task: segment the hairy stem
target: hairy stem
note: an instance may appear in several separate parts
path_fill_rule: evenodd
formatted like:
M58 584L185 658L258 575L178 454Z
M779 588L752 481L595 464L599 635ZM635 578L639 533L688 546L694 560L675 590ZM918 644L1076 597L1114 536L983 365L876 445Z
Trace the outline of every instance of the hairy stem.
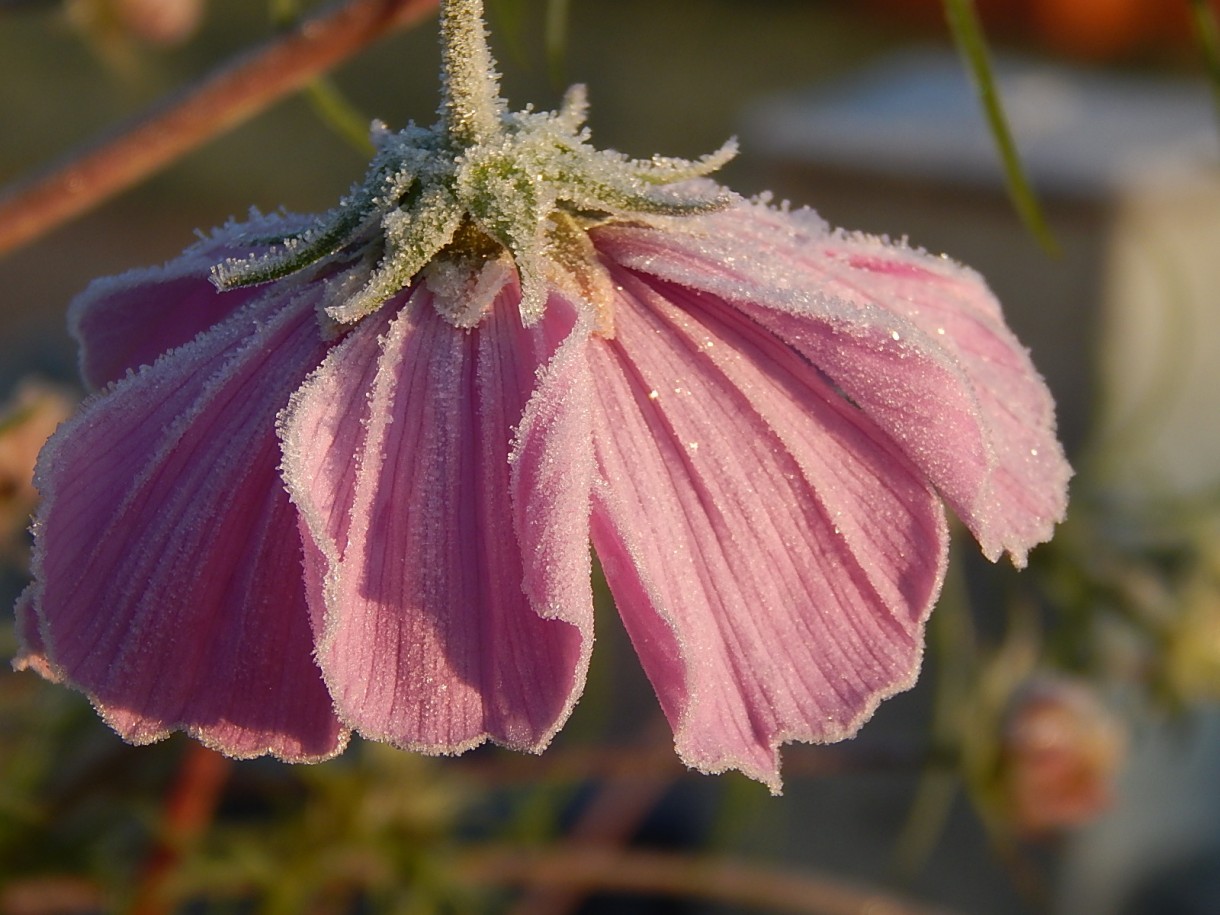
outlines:
M442 98L439 113L448 135L458 147L465 148L492 137L497 133L504 105L498 94L498 79L488 43L484 21L482 0L442 0L441 25L442 60Z

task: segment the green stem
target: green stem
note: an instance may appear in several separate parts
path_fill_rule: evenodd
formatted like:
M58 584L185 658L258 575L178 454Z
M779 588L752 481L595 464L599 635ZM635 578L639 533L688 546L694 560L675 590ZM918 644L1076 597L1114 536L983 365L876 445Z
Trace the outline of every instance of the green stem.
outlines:
M439 114L446 133L457 148L466 148L495 136L500 131L500 122L505 106L498 92L498 77L487 40L482 0L442 0L441 23L442 65L442 98Z
M1220 31L1214 14L1206 0L1189 0L1196 34L1202 52L1207 73L1218 125L1220 127Z
M563 77L565 44L568 25L569 0L549 0L546 10L545 29L545 43L549 74L554 85L561 86L565 81Z
M978 680L976 641L961 557L952 554L950 561L943 591L929 622L927 641L934 663L934 693L931 728L933 751L922 772L911 808L897 842L894 864L900 879L910 881L927 861L943 833L961 782L964 704Z
M972 0L944 0L946 16L955 41L974 82L990 129L1001 157L1009 197L1023 222L1045 250L1052 255L1058 254L1058 245L1049 228L1035 194L1025 175L998 93L983 32Z
M369 124L371 119L363 116L350 102L334 82L325 77L319 77L306 87L305 93L313 109L324 123L363 155L371 156L375 151L369 136Z

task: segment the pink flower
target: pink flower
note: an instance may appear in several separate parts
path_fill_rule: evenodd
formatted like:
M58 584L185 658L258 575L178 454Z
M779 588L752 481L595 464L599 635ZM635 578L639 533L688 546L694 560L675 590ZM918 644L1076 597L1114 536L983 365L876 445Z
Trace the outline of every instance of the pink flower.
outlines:
M227 754L316 761L341 751L351 731L423 753L457 753L490 739L515 749L542 750L578 700L592 647L591 542L686 764L705 772L738 769L778 790L780 744L850 737L883 699L915 681L925 620L942 585L948 540L942 500L967 524L992 560L1007 551L1018 565L1063 515L1068 468L1054 434L1052 399L978 276L941 258L829 229L814 215L736 199L707 182L680 183L716 164L629 161L587 149L576 95L560 114L497 115L481 127L444 116L436 134L408 128L409 148L386 136L369 181L321 223L269 216L225 228L163 267L95 282L71 307L86 382L102 390L51 440L40 461L35 580L17 607L26 647L20 660L83 690L126 740L152 742L179 728ZM551 155L561 135L563 165L512 170L511 155ZM459 133L462 145L445 170L419 158ZM582 180L561 184L577 159Z

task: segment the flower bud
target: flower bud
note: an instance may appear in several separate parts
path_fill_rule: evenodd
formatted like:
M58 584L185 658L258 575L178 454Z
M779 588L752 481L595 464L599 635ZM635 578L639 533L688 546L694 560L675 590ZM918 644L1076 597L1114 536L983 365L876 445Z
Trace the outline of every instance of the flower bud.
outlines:
M1000 763L1000 783L1009 817L1019 833L1037 835L1087 823L1104 811L1111 802L1113 781L1125 755L1126 737L1122 724L1108 711L1090 685L1062 678L1044 677L1032 681L1014 697L1003 728Z
M203 0L117 0L116 6L118 15L127 31L139 39L150 44L167 46L180 44L190 38L196 31L201 21L204 9Z

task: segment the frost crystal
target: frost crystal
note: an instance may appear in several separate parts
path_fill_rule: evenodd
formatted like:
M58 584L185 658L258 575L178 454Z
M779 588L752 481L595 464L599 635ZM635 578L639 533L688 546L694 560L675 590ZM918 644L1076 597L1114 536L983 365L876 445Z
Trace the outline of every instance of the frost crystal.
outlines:
M588 276L563 276L575 264L588 262L570 224L586 229L610 217L684 216L726 207L732 196L709 182L694 182L720 168L736 154L735 141L696 161L662 157L635 161L615 151L594 148L584 124L587 108L585 88L569 88L559 112L509 112L498 94L498 81L482 24L480 2L447 3L442 20L445 71L439 121L429 129L411 125L395 134L376 124L372 135L379 149L363 181L318 224L272 240L270 250L217 265L212 278L220 290L272 281L319 262L362 279L359 291L352 291L350 275L340 282L341 293L324 308L328 320L345 326L369 315L436 260L478 263L502 249L515 263L522 285L521 315L526 324L536 323L544 308L548 282L573 282L587 295L592 287ZM466 327L478 318L465 312L459 323Z

